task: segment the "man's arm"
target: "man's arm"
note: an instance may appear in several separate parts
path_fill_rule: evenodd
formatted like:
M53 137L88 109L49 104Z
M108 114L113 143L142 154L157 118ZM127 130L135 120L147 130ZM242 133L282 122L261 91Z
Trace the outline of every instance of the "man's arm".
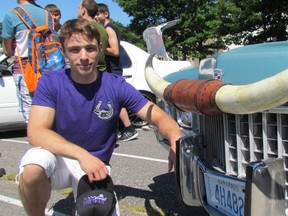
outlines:
M30 144L34 146L38 146L51 152L57 155L69 158L78 160L82 169L88 176L90 181L100 180L105 178L108 173L106 166L101 160L92 155L87 151L79 146L68 141L58 134L52 130L51 130L53 123L55 115L55 110L48 107L32 105L30 113L27 131Z
M169 165L168 170L171 171L173 167L173 164L175 167L176 163L176 141L182 136L183 136L177 123L168 115L156 105L152 102L148 101L146 105L137 113L138 116L143 119L154 125L158 128L161 135L168 139L171 145L169 155Z
M4 53L7 56L14 56L14 48L16 47L13 47L13 39L8 39L2 38L2 45Z
M118 39L116 33L111 27L107 27L106 30L108 34L108 39L109 47L106 48L106 54L112 56L118 57L119 56L119 52Z

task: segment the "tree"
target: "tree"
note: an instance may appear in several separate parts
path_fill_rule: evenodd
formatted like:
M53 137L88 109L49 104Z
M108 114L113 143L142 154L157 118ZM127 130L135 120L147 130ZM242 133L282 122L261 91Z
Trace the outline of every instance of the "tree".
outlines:
M166 49L170 54L178 54L180 49L183 57L190 56L202 58L213 53L215 49L224 49L232 43L237 44L249 44L276 41L287 40L288 36L286 29L288 25L288 1L276 0L272 2L269 0L180 0L176 1L172 0L132 0L128 1L124 0L115 0L132 19L128 27L138 39L137 35L142 35L143 31L148 27L153 26L169 21L180 18L178 30L168 31L164 34Z
M177 0L179 1L169 0L165 1L159 0L132 0L128 1L122 0L114 0L122 7L125 12L133 18L129 27L137 34L142 34L145 29L150 26L154 26L162 23L180 18L181 20L177 31L173 30L165 32L165 42L167 51L171 54L178 54L180 49L183 57L190 56L201 58L213 53L213 50L219 48L223 48L224 44L218 38L215 31L216 22L217 24L215 13L216 12L214 0L198 1L200 0ZM211 38L215 39L215 43L206 44L206 41Z
M264 43L262 42L280 41L287 40L288 36L286 29L288 25L288 1L277 0L273 1L273 5L270 0L247 0L235 1L219 0L219 19L221 20L222 26L219 26L219 31L221 35L230 35L229 40L237 44L241 43L245 44Z
M116 27L117 27L121 34L121 40L123 40L135 45L144 50L146 49L146 47L141 34L137 34L128 27L123 26L122 24L116 21L112 20Z
M182 0L183 3L180 5L181 9L179 13L181 21L181 33L177 41L184 51L185 49L185 55L196 57L200 59L209 55L213 54L215 49L223 49L224 45L223 41L217 31L217 26L219 26L220 22L217 18L217 2L213 0L199 1L198 0L186 1Z

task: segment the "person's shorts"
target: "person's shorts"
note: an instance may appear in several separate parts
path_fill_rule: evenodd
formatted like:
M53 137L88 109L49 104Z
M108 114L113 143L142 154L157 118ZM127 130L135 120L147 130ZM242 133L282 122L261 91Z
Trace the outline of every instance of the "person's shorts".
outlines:
M16 182L19 182L21 174L24 170L24 166L31 164L35 164L41 166L45 171L47 176L50 180L53 189L63 189L72 187L73 189L74 200L77 196L77 189L78 183L81 177L86 174L81 168L77 160L75 160L59 156L57 156L50 152L46 150L39 147L35 147L28 150L21 160L19 167L19 173ZM114 215L120 215L119 211L118 200L116 206L116 211ZM109 171L109 175L111 172L111 167L107 165Z

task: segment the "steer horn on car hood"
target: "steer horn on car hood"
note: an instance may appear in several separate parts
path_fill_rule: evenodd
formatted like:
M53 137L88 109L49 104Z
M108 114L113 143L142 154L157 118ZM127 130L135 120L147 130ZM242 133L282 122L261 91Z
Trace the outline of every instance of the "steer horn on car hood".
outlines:
M154 56L152 53L147 60L145 68L145 75L147 83L153 92L159 97L174 105L178 108L184 111L196 112L208 115L213 115L221 113L242 114L246 114L260 112L282 105L288 101L288 69L285 70L272 77L247 85L237 86L226 84L218 80L194 80L182 79L173 84L170 83L161 78L153 69L152 61Z

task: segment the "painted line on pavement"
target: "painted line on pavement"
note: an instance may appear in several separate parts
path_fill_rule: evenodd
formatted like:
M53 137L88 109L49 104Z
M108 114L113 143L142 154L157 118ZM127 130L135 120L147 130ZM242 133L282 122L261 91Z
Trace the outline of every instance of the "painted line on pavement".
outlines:
M29 144L29 142L27 141L22 141L10 139L0 139L2 141L8 142L21 143Z
M165 160L153 158L140 156L134 155L125 154L117 153L114 152L113 155L118 156L133 158L138 159L151 161L164 163L168 163L168 160ZM19 143L23 143L27 144L30 142L26 141L22 141L9 139L0 139L2 141L8 142Z
M0 201L7 203L12 204L16 206L24 208L23 207L22 202L20 200L5 196L1 195L0 196ZM50 216L55 215L59 216L63 215L61 216L67 215L56 211L53 211L53 209L45 209L45 215L49 215Z
M113 155L125 157L127 157L139 159L153 161L157 162L168 163L168 160L157 159L153 158L145 157L140 156L132 155L117 153L114 152Z

